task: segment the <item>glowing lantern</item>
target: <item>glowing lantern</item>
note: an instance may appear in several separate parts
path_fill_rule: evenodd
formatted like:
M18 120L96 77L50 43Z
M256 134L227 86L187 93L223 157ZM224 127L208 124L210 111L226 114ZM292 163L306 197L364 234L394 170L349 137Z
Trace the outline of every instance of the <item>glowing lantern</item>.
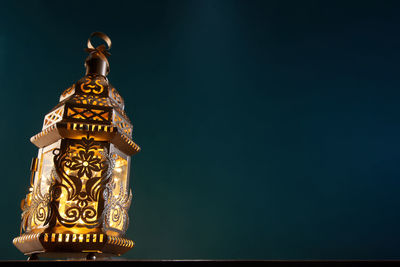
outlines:
M33 159L31 169L31 188L21 204L22 212L21 234L13 240L14 245L26 255L30 255L30 259L38 259L38 254L48 257L65 257L94 259L98 256L106 256L121 255L134 246L134 242L124 237L128 224L128 211L131 202L132 194L129 188L129 177L130 157L141 150L132 140L132 125L124 111L124 101L106 77L109 71L108 54L112 42L104 33L96 32L89 37L87 51L89 55L85 61L86 75L76 83L62 93L59 103L45 116L42 131L31 138L31 142L39 148L38 157ZM102 38L108 46L103 45L93 48L91 38L95 36Z

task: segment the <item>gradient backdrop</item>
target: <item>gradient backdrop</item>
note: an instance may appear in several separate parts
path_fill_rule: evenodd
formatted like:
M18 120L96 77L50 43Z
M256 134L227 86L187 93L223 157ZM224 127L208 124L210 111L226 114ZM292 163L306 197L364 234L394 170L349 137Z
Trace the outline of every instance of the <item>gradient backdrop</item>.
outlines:
M92 31L105 31L113 40L110 79L125 99L127 113L134 123L134 139L143 149L132 162L131 184L134 190L134 202L130 210L131 223L127 235L138 243L125 257L143 259L400 259L400 194L400 107L400 5L387 1L224 1L220 0L154 1L50 1L2 1L0 10L1 152L0 225L1 259L25 259L10 242L19 234L20 202L28 189L30 160L38 152L28 139L41 130L44 115L56 104L62 91L83 76L86 40Z

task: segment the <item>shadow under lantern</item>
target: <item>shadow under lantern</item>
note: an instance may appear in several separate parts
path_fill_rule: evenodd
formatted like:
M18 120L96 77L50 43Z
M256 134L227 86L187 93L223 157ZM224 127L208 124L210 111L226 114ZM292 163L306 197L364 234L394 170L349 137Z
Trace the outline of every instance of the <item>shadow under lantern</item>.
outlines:
M93 260L96 256L106 256L121 255L134 246L134 242L124 237L129 221L128 212L132 196L129 186L129 177L130 157L141 150L132 140L132 125L124 111L124 101L117 91L108 81L109 64L107 58L111 42L107 35L97 32L89 37L87 51L89 55L85 61L86 75L62 93L59 103L45 116L42 131L31 138L31 142L39 148L38 157L33 159L31 169L31 188L21 204L22 212L21 234L13 240L14 245L26 255L30 255L30 259L37 259L39 254L48 257L86 257ZM104 44L94 48L90 41L93 36L101 37L107 44L108 49Z

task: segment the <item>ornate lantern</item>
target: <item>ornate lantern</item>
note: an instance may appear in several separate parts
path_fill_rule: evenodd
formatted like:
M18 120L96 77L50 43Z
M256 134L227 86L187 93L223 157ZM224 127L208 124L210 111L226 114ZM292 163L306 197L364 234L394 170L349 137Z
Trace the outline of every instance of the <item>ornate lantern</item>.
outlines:
M124 101L117 91L109 82L106 76L109 72L109 64L107 59L111 45L111 39L103 33L95 32L89 38L87 51L89 55L85 61L86 75L62 93L58 104L45 116L42 131L31 138L31 142L39 148L38 157L32 160L31 169L31 181L29 192L21 203L22 213L21 234L13 240L14 245L26 255L30 255L30 259L38 259L38 254L48 257L61 257L94 259L98 256L106 257L123 254L134 246L134 242L124 237L128 224L128 212L132 196L129 186L130 157L141 150L132 140L132 125L124 111ZM106 42L108 49L104 44L94 48L90 40L95 36L102 38Z

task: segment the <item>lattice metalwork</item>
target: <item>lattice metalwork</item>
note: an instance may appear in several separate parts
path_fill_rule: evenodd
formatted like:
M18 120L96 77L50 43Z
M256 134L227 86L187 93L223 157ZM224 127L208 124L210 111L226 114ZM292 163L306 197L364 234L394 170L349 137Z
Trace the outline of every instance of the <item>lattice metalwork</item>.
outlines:
M42 129L43 130L56 123L57 122L62 120L63 115L64 111L64 107L60 107L58 108L52 112L51 112L45 116Z
M110 99L106 97L101 97L94 95L76 95L71 101L71 103L83 104L87 105L102 106L112 106L111 102L110 104Z
M67 109L65 118L71 119L88 121L109 122L110 120L110 111L109 109L105 109L89 107L79 106L81 107L73 106L68 106Z
M124 107L124 101L118 92L114 87L111 87L110 91L109 96L119 107L123 109Z
M60 102L66 99L71 96L75 93L75 84L65 90L60 97Z
M123 133L130 137L132 136L132 125L125 120L118 112L114 111L113 116L113 122L121 131Z

